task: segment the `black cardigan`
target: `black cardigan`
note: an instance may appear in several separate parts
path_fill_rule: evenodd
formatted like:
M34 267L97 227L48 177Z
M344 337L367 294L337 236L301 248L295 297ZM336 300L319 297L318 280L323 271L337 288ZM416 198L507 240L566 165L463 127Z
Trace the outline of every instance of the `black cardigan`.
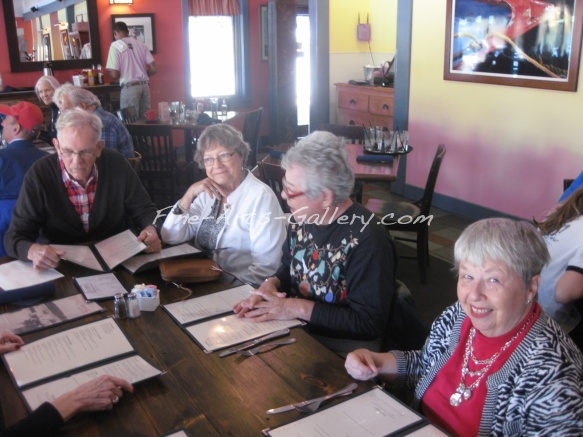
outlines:
M155 221L157 210L133 169L124 157L115 150L104 149L97 160L98 176L98 184L89 220L89 231L85 232L81 220L69 198L63 182L57 153L38 160L26 174L21 191L14 209L10 226L5 235L4 242L7 253L11 256L26 261L29 248L34 242L62 244L76 244L102 240L130 228L140 231Z

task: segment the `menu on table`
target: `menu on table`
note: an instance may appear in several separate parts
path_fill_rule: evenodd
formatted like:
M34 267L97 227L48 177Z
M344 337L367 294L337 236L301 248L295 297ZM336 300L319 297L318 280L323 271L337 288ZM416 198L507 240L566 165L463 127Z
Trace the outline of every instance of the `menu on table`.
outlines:
M105 311L99 304L92 302L87 302L82 294L75 295L6 313L0 314L0 331L10 331L19 335L32 332L74 320L93 314Z
M317 411L317 412L276 428L264 430L264 434L273 437L311 437L332 436L355 437L381 437L392 435L439 436L446 435L435 427L431 426L425 418L377 386L371 390L334 406Z
M122 263L122 266L131 273L134 274L158 267L161 261L166 259L187 257L193 255L201 254L202 252L198 249L187 243L184 243L179 245L166 248L157 253L144 254L140 254L132 257Z
M131 373L135 382L163 373L144 361L136 352L113 318L107 318L63 331L24 345L18 350L5 354L2 358L16 387L27 390L31 404L35 403L34 399L40 400L59 396L61 387L73 388L101 374L112 372L126 377Z
M245 318L237 317L232 310L233 306L240 301L249 297L252 286L245 285L207 295L163 306L170 315L191 337L205 352L209 353L247 341L283 329L302 325L304 323L298 319L288 320L275 320L257 323Z

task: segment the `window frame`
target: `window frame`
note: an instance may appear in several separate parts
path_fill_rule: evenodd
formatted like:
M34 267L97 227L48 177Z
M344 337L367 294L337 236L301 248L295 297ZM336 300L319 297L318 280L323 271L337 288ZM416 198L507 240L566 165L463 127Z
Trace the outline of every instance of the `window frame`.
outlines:
M240 0L240 15L234 17L235 53L236 94L232 96L223 96L228 99L229 108L233 109L250 107L251 103L250 67L249 42L249 13L248 0ZM189 104L194 103L195 96L190 96L191 84L190 55L189 44L189 15L188 0L183 0L183 31L185 43L184 45L186 98L185 101Z

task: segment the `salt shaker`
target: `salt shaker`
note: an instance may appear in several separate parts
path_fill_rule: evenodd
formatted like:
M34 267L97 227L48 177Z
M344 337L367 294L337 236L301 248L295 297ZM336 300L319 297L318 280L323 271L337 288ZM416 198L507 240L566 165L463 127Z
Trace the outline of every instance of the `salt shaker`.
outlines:
M140 317L141 312L140 314L139 302L138 302L136 293L132 292L128 294L127 303L128 301L128 307L127 311L129 319L130 318L135 318Z
M114 317L117 319L122 319L127 317L127 308L125 299L123 294L119 293L114 296Z

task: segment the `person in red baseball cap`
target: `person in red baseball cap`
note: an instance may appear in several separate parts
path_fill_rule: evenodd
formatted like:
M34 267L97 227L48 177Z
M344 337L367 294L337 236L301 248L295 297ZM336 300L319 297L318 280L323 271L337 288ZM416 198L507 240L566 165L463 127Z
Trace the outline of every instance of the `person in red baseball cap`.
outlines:
M6 119L2 124L3 128L3 137L9 142L11 141L7 139L7 134L10 135L10 132L7 133L6 124L7 119L13 128L7 130L17 132L14 121L22 128L28 131L28 133L33 134L42 127L44 120L43 113L39 107L29 102L24 101L12 106L4 105L0 105L0 114L7 115ZM10 117L14 120L9 120Z
M44 121L43 114L39 107L29 102L21 102L12 106L0 105L0 114L5 115L5 119L2 122L2 137L9 145L0 151L0 256L6 255L2 240L5 232L9 225L13 208L21 188L25 174L34 162L48 154L37 148L33 141Z

